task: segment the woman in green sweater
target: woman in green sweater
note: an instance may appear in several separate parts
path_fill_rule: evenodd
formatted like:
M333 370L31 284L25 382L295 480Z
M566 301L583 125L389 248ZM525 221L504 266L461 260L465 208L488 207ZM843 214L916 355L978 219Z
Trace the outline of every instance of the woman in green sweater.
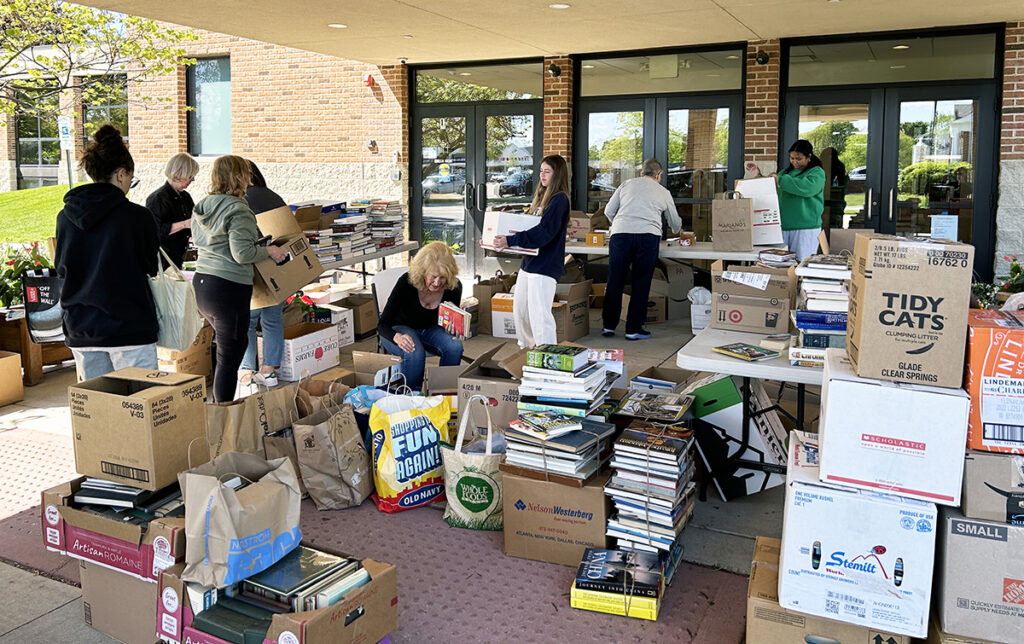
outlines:
M771 174L776 180L784 241L790 250L796 252L799 262L818 251L818 237L821 231L824 202L825 173L821 161L813 152L813 146L808 140L799 139L789 149L789 166L781 172ZM746 168L755 177L761 176L758 167L752 163L747 163Z

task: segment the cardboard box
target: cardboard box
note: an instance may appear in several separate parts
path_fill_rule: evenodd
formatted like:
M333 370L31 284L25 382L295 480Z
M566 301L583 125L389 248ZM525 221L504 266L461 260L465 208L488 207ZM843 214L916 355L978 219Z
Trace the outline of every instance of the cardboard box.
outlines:
M757 178L735 180L734 188L741 196L752 200L753 220L753 245L783 244L783 236L781 226L781 214L775 181L770 177L761 177Z
M490 302L491 316L491 333L494 337L503 338L516 339L516 328L513 310L514 301L513 294L509 293L501 293L493 295Z
M355 386L367 385L377 387L383 387L393 383L402 383L401 358L390 354L382 354L358 351L353 351L352 354L355 373Z
M362 558L361 563L371 577L371 581L362 587L354 589L332 606L320 610L275 614L263 644L348 644L380 642L390 633L397 629L398 621L397 575L395 565ZM179 577L184 566L177 566L164 572L160 580L160 601L157 607L157 633L164 640L197 644L227 644L222 640L199 631L191 627L195 613L202 610L198 603L207 601L202 587L186 584ZM334 554L349 556L317 544L317 549Z
M882 491L946 505L959 505L964 461L964 449L970 400L964 390L884 381L858 377L843 349L828 348L826 353L820 415L821 480L866 489Z
M1007 523L1024 526L1024 456L993 453L969 450L964 461L962 511L966 517Z
M23 400L24 392L22 378L21 354L5 351L0 351L0 407Z
M580 283L556 285L555 300L552 305L552 311L556 324L556 342L572 341L589 334L589 297L593 281L588 280ZM513 309L513 295L509 293L499 293L491 297L491 332L494 337L516 339L516 330Z
M587 232L585 238L585 242L587 245L598 246L602 246L606 245L606 237L604 232Z
M1020 556L1024 548L1024 527L970 519L954 509L947 509L943 514L938 562L937 605L942 630L950 634L1002 642L1024 642L1024 559Z
M353 321L356 339L363 339L374 333L377 327L377 312L372 294L351 294L335 301L335 305L350 308L353 312Z
M717 329L767 334L789 332L789 300L784 299L742 296L723 294L712 294L710 326Z
M213 361L212 352L214 332L212 327L207 322L200 331L191 346L184 351L180 352L158 347L158 368L162 371L173 373L181 373L198 375L204 377L208 386L212 384L213 372Z
M450 405L451 413L448 424L449 435L453 437L457 436L459 425L458 408L459 402L459 389L458 384L460 375L465 371L467 365L461 364L453 366L426 366L424 374L423 391L426 396L443 395L447 397Z
M668 392L674 393L682 391L685 385L695 377L694 372L677 368L652 366L641 371L629 381L629 390Z
M302 231L316 231L321 229L320 222L322 211L321 205L317 204L299 205L294 211L294 218L297 224ZM333 215L331 215L331 221L333 221Z
M158 642L156 619L159 589L157 584L145 582L98 565L81 561L79 570L82 593L83 620L91 627L116 639L129 644Z
M778 600L779 559L781 548L781 540L759 536L756 540L747 593L746 641L752 644L792 644L800 642L855 644L911 644L911 637L884 632L823 618L801 614L781 607Z
M790 436L779 584L779 602L781 606L804 613L915 637L925 637L927 632L938 517L935 505L912 499L828 484L819 480L818 462L819 447L815 435L794 431Z
M503 428L518 417L519 386L522 375L522 368L526 361L526 351L519 351L498 362L493 356L505 346L499 345L481 355L468 366L458 378L459 397L458 409L466 409L470 396L481 395L488 397L494 405L491 409L491 419L496 427Z
M261 308L282 302L288 297L308 284L317 280L323 269L316 255L291 211L287 206L256 215L257 224L263 234L272 236L271 244L286 249L291 255L290 260L280 265L268 258L254 264L254 280L251 308Z
M588 214L581 211L570 211L570 216L567 231L567 239L581 242L585 240L587 234L598 229L607 229L611 226L607 218L602 212Z
M690 313L691 331L694 335L698 333L710 324L711 316L711 304L690 304L689 313Z
M339 329L338 325L305 322L299 325L284 329L284 349L278 374L281 379L288 381L298 380L306 373L315 374L338 365L340 344ZM263 350L263 340L262 336L257 339L261 357Z
M971 399L971 410L968 428L968 445L971 449L1024 455L1024 404L1020 395L1024 390L1024 312L979 310L973 309L968 312L968 333L966 387Z
M925 644L997 644L988 640L983 640L976 638L971 638L948 634L942 631L939 624L938 611L933 610L930 622L929 635Z
M46 549L106 567L145 581L155 583L159 578L161 571L184 560L185 548L185 524L183 518L160 518L151 520L146 528L94 514L71 507L73 496L79 490L84 476L41 492L41 499L43 544Z
M205 379L197 375L170 373L130 367L68 387L77 472L149 490L158 490L177 481L177 473L189 468L188 444L198 438L205 442L206 434L204 407ZM193 461L193 467L202 461Z
M947 387L961 387L974 250L972 245L941 241L915 241L887 235L858 233L855 244L847 328L847 350L859 376Z
M599 309L603 308L605 295L607 287L607 283L593 283L591 287L590 308Z
M541 221L539 216L500 211L485 211L480 245L485 248L495 250L493 239L497 236L509 236L535 227ZM540 250L509 246L500 252L532 256L537 256Z
M303 321L319 324L330 324L336 326L338 330L338 346L343 347L355 343L354 314L353 309L329 304L317 306L314 310L305 314Z
M600 475L580 488L517 476L506 473L503 478L504 549L506 555L578 567L586 547L606 548L608 540L605 534L607 518L610 513L611 504L603 489L610 475Z
M666 296L660 295L656 295L652 293L648 298L644 324L656 324L665 322L667 318L667 306L668 300ZM628 310L631 296L627 294L623 294L622 299L622 307L619 320L626 321L628 314Z
M317 374L316 379L327 381L337 381L350 387L356 387L356 376L353 370L338 366L324 371Z

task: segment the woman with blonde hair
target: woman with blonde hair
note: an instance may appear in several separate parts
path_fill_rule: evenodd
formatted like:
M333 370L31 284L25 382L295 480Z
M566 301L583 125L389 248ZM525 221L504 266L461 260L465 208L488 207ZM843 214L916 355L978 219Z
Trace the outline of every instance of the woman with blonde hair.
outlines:
M529 212L541 215L538 224L532 228L507 237L497 236L494 243L498 250L511 246L540 250L536 256L527 256L523 259L514 291L513 308L518 345L522 348L557 343L555 319L551 310L557 282L564 272L565 240L569 219L569 172L567 163L561 155L548 155L541 161L540 182L535 193Z
M382 346L390 353L402 358L402 370L408 385L415 390L421 389L427 351L440 357L440 366L453 366L461 363L463 344L438 324L438 308L442 302L450 302L459 307L463 288L457 276L458 270L451 250L444 242L436 241L425 245L412 260L408 272L399 278L379 319L378 328Z
M178 153L171 157L165 168L166 183L147 197L146 206L152 213L157 225L161 247L178 267L182 266L189 239L192 213L194 208L194 201L186 189L193 181L199 169L198 163L188 153Z
M213 164L211 194L199 202L194 209L192 232L198 255L193 282L200 312L214 328L217 347L217 363L214 379L214 402L226 402L234 399L237 383L237 372L247 346L254 272L253 264L269 257L280 264L287 256L286 250L273 246L258 245L259 236L254 214L245 201L246 189L250 184L250 166L247 160L237 156L226 155L217 158Z

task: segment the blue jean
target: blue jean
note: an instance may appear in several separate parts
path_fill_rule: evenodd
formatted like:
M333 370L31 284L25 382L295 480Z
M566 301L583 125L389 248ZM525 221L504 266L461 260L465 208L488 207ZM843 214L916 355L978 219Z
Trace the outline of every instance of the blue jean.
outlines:
M72 348L79 380L83 381L98 377L126 367L139 367L152 370L157 370L158 366L156 343L127 349L122 347L96 348L94 350L82 351Z
M284 348L283 328L283 311L284 303L274 305L251 311L248 332L248 344L240 368L244 370L257 371L257 321L260 322L263 340L263 365L275 367L280 367Z
M415 350L407 353L395 343L382 336L380 340L383 347L391 354L402 358L402 370L408 386L416 391L422 388L426 356L427 351L440 357L440 366L454 366L460 364L463 352L463 344L439 326L434 326L424 329L415 329L401 325L393 327L395 332L409 335L415 343Z
M646 318L648 297L655 267L658 258L660 239L657 235L645 233L617 233L612 235L609 244L609 261L608 278L603 310L603 328L614 330L619 322L626 274L632 272L631 292L625 330L627 334L642 332Z

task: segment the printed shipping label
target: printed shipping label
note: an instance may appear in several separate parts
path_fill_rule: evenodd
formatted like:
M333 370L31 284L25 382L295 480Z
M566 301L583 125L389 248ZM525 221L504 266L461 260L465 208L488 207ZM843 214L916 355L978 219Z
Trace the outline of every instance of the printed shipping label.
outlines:
M725 279L761 290L765 290L770 282L771 275L766 273L754 273L742 271L724 271L721 276Z
M983 429L983 436L986 443L994 446L1018 448L1024 445L1024 379L995 376L981 376L981 393L980 412Z

